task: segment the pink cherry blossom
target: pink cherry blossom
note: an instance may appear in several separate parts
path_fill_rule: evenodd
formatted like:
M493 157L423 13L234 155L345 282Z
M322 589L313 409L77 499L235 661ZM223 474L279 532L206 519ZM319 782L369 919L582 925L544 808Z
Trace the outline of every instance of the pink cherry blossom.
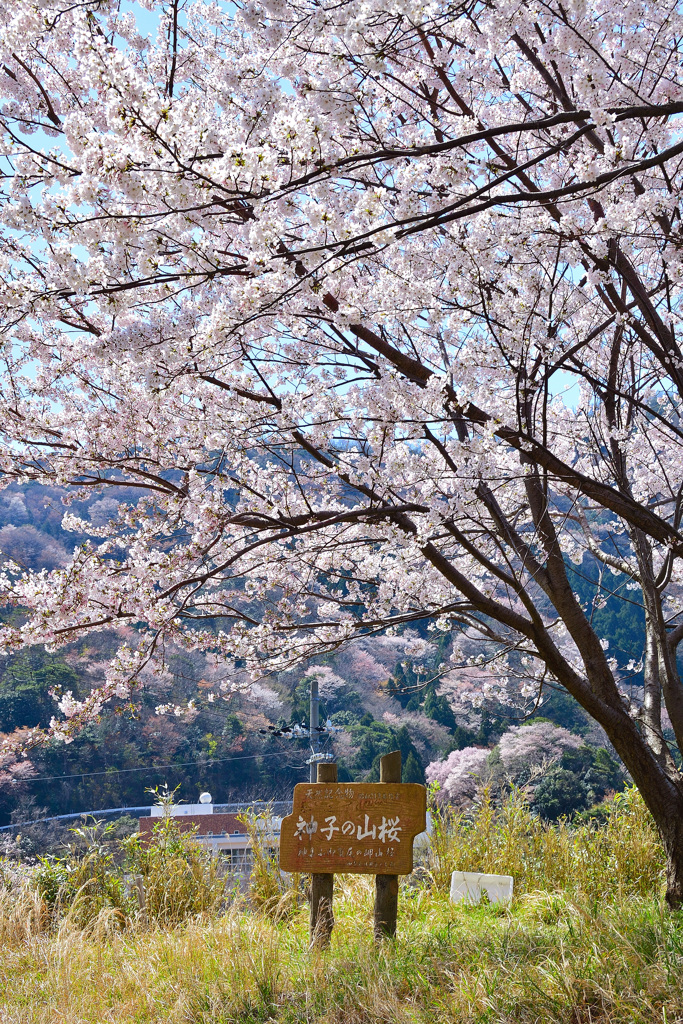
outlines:
M451 752L445 760L430 763L425 770L427 783L439 783L443 798L454 804L458 805L473 799L481 785L490 751L486 748L473 746Z
M222 6L203 0L145 1L159 23L153 39L116 0L0 0L0 107L4 168L0 231L0 316L3 332L0 461L3 482L34 480L113 503L87 522L67 511L63 526L90 539L43 572L6 563L0 588L3 602L25 608L24 623L1 628L6 651L35 643L55 648L91 631L121 625L131 629L98 688L54 728L67 737L162 658L169 643L245 665L254 679L384 630L395 632L426 618L437 632L463 634L466 665L486 669L486 697L533 707L548 685L563 687L604 727L658 822L669 859L669 898L683 900L683 782L661 728L664 704L679 748L683 745L683 692L675 657L683 636L682 401L680 196L683 184L683 14L678 0L562 3L495 0L480 6L394 0L253 0ZM638 679L620 676L618 655L597 632L595 613L611 591L643 607L647 638ZM577 598L577 575L590 563L606 583L587 608Z
M506 770L513 775L525 769L539 767L560 758L565 751L579 748L582 743L581 738L550 722L539 722L520 726L511 726L502 736L499 743L501 759Z

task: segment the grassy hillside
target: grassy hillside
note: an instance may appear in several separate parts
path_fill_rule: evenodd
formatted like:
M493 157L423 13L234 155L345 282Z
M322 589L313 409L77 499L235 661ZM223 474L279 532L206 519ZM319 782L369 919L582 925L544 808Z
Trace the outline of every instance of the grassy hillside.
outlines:
M258 850L249 890L240 894L191 843L161 821L153 847L143 849L135 838L111 845L103 835L82 834L70 857L31 869L6 860L0 896L0 1020L5 1024L132 1022L139 1024L300 1024L470 1024L549 1021L570 1024L672 1023L683 1018L683 914L671 914L661 901L662 855L650 820L636 793L630 790L611 801L602 822L545 824L531 814L519 792L497 809L484 796L469 813L437 815L434 847L425 865L401 885L398 938L378 946L372 941L372 878L337 876L335 892L336 923L330 950L309 950L305 878L281 877L266 850ZM453 906L446 897L449 874L454 867L512 871L516 895L510 908Z
M337 923L331 950L309 954L305 913L281 924L236 908L217 920L191 922L171 930L133 931L101 938L64 927L56 936L38 936L4 945L2 952L0 1010L3 1022L131 1022L277 1024L389 1024L503 1022L675 1022L683 1015L683 924L654 902L641 899L595 901L571 900L531 893L519 899L509 913L496 913L492 908L460 909L450 906L443 895L419 891L401 896L400 938L377 949L370 937L372 892L369 881L343 881L336 894Z

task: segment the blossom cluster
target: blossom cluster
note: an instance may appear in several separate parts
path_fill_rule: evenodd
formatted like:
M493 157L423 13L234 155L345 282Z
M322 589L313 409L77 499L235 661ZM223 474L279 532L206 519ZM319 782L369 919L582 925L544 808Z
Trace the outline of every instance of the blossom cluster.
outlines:
M593 614L608 597L600 584L591 609L579 606L570 567L594 566L619 596L648 603L647 686L681 690L666 643L680 626L683 549L681 519L683 353L679 346L683 252L678 231L683 170L683 18L678 0L528 4L518 0L459 7L440 2L257 0L223 6L199 0L142 4L159 28L154 39L118 0L0 0L0 118L5 166L0 224L0 317L4 341L0 394L0 469L3 481L35 479L102 497L88 523L67 511L63 527L90 538L40 572L9 562L0 581L1 601L25 609L25 620L3 624L0 639L7 652L32 643L56 648L91 631L128 626L136 639L122 646L100 688L83 701L64 694L52 731L66 740L112 698L126 696L146 667L162 662L165 644L212 654L259 677L381 631L397 632L424 619L478 643L495 680L486 696L535 701L548 681L558 681L606 723L628 713L646 715L642 736L658 747L657 701L625 700L616 654L600 643ZM419 656L424 641L416 638L406 653ZM140 499L117 500L123 485Z

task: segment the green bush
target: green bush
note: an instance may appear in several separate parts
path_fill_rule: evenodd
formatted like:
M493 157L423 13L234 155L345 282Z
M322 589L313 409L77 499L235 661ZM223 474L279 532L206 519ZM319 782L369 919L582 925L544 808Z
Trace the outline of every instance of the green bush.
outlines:
M54 922L67 916L75 926L86 927L105 915L109 923L121 928L133 922L169 926L198 915L218 912L226 897L226 883L219 875L215 859L193 839L194 832L181 832L176 818L161 817L150 834L136 833L118 840L114 823L101 828L101 823L72 830L77 840L63 857L41 857L33 878L33 884Z
M217 912L223 904L226 896L226 881L219 874L216 860L194 840L195 830L188 832L181 831L177 819L170 815L161 817L154 826L151 834L137 833L123 840L121 845L125 852L124 867L130 878L131 891L135 890L138 907L138 916L150 923L172 925L197 915Z
M130 910L130 900L114 859L114 848L111 835L115 825L110 824L103 827L99 821L93 825L70 829L78 841L71 845L69 853L63 857L48 856L39 858L39 866L33 878L37 891L53 916L68 913L73 922L83 927L91 923L104 911L108 911L110 920L120 927L124 925Z
M457 812L432 800L432 839L429 866L438 887L448 888L452 870L478 871L513 875L516 893L542 890L602 898L605 893L656 897L663 878L664 855L653 821L635 787L630 787L606 802L601 820L545 822L530 810L524 793L515 789L499 807L492 801L490 790L484 790L475 806L467 812Z

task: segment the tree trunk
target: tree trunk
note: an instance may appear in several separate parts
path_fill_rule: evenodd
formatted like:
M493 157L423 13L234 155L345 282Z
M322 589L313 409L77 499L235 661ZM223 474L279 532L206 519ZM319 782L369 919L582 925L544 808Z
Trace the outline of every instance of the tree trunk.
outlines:
M633 721L624 715L619 722L605 720L601 722L616 750L629 772L653 818L661 839L667 859L666 876L666 901L673 910L683 906L683 789L670 776L649 748Z
M672 811L669 822L663 827L659 827L666 855L666 900L671 910L679 910L683 905L683 809L679 807Z
M644 802L651 814L660 837L666 857L666 900L671 909L683 908L683 794L655 761L656 771L651 768L643 778L641 758L628 756L634 752L619 749L612 736L610 737L634 781Z

